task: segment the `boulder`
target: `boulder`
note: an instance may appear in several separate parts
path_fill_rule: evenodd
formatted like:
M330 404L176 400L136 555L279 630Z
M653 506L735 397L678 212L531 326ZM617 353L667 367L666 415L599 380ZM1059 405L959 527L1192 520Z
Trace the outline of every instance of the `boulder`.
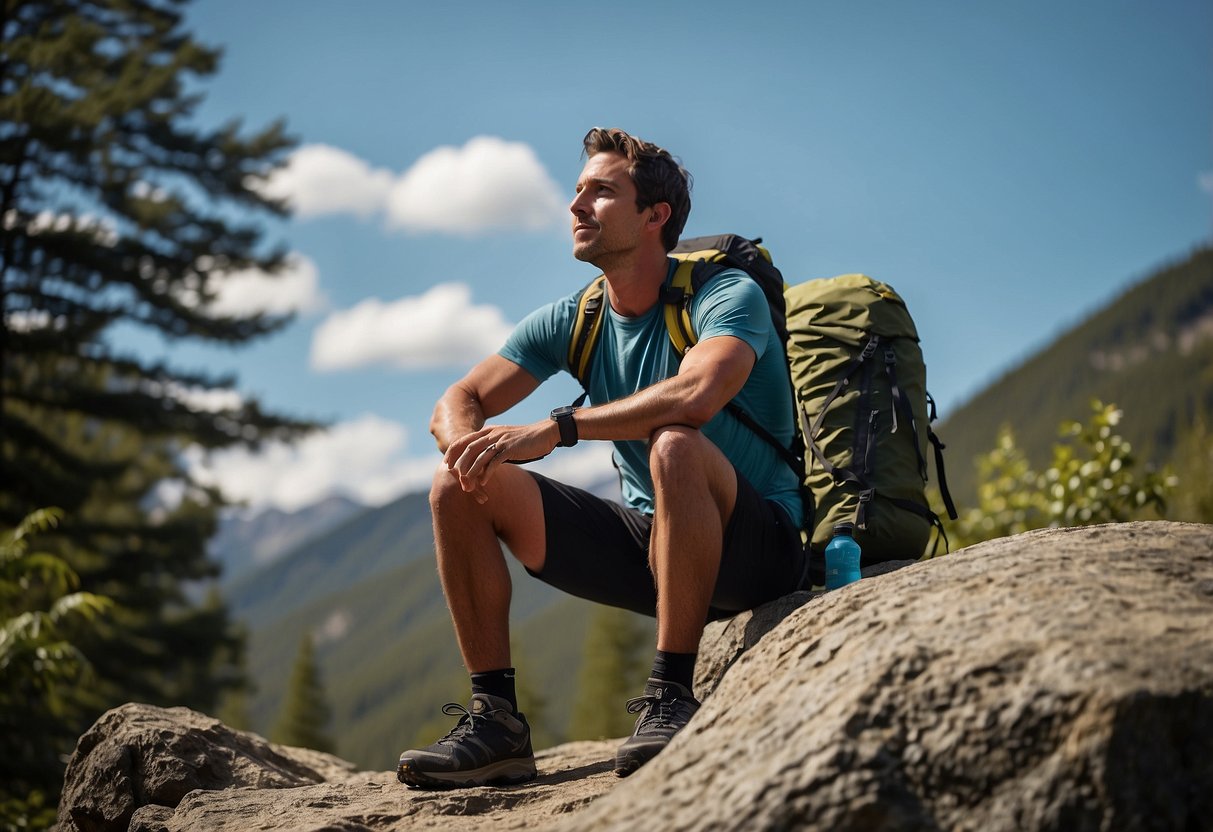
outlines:
M60 813L61 830L420 829L669 829L992 830L1205 829L1213 812L1213 526L1156 522L1038 531L982 544L826 593L804 594L708 627L698 669L700 692L715 688L693 721L658 758L624 781L610 772L616 742L574 743L540 753L538 780L521 786L431 793L406 790L388 773L360 773L333 757L273 745L186 710L129 705L107 714L82 738L70 765Z
M537 754L538 779L521 787L468 789L451 792L410 791L396 781L394 772L357 772L353 764L328 754L270 743L254 734L234 730L209 717L185 708L161 708L131 703L106 713L80 740L70 763L60 808L59 832L244 832L251 829L282 830L331 830L436 829L473 832L485 828L521 828L577 810L617 782L612 770L615 742L577 742Z
M749 611L709 623L705 629L696 663L694 683L696 694L702 699L711 695L729 668L748 650L755 645L772 629L799 607L823 593L819 591L800 591L782 597ZM916 563L912 560L895 560L872 565L861 570L862 579L870 579Z
M1213 817L1213 526L1156 522L1036 531L979 545L821 595L800 606L733 664L695 718L661 755L561 828L628 829L1031 830L1210 829Z
M67 769L59 816L60 828L88 832L127 828L136 810L144 806L175 807L189 793L197 790L252 789L281 789L341 780L354 773L354 765L325 753L276 745L254 734L234 730L214 719L182 707L164 709L131 703L105 713L79 740Z

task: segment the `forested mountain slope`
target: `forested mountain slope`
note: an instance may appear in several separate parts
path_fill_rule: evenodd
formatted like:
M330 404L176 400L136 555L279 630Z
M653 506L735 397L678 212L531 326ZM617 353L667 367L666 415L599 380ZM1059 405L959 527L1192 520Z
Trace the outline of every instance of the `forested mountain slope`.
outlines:
M1118 404L1125 413L1119 432L1131 442L1139 462L1160 465L1171 461L1181 438L1200 417L1208 423L1213 415L1213 248L1203 247L1152 274L1002 376L945 419L936 429L947 446L949 482L958 500L970 504L977 485L973 458L993 447L1000 425L1010 425L1018 443L1035 466L1045 464L1062 420L1087 421L1092 398Z

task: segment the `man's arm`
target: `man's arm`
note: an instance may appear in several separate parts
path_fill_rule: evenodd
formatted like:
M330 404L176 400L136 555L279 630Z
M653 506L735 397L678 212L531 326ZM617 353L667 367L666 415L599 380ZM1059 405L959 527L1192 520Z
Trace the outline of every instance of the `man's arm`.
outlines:
M580 438L586 439L647 440L657 428L678 424L698 428L710 421L743 387L756 361L754 350L741 339L731 336L718 336L700 342L687 353L680 365L678 374L623 399L578 411L575 418Z
M453 442L482 428L486 420L507 410L531 394L539 386L539 381L520 366L498 355L493 355L478 364L464 377L450 386L436 403L430 423L430 430L442 452L446 453Z
M623 399L578 410L574 418L579 438L597 440L647 440L657 428L678 424L700 428L741 390L757 359L753 349L741 339L723 335L703 340L689 351L681 363L677 375L657 383ZM475 491L490 479L497 466L509 460L525 460L545 456L558 444L559 432L554 421L543 420L530 425L481 427L452 441L446 449L445 462L467 492Z

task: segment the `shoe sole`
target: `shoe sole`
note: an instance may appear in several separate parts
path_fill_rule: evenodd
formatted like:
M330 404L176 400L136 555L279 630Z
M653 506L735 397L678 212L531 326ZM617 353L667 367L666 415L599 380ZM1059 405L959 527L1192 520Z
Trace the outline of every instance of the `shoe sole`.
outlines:
M614 772L618 777L626 777L638 770L645 761L637 760L628 760L624 761L617 761Z
M617 776L626 777L633 773L656 756L668 745L669 738L662 742L655 742L651 741L643 744L635 744L625 748L621 748L616 754L614 771Z
M421 771L408 761L401 761L397 770L397 780L410 788L432 790L441 790L480 786L514 785L524 783L534 779L537 773L533 758L503 760L471 771L450 772Z

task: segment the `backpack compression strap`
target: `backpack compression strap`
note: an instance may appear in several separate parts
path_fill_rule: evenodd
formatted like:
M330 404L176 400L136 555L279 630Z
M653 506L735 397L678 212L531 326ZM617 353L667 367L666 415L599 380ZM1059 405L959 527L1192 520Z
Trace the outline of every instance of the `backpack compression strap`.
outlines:
M876 489L858 472L850 467L832 465L816 440L832 403L850 386L850 378L884 345L884 368L892 388L894 432L898 410L902 410L902 418L909 418L911 432L920 471L926 481L926 465L918 448L918 430L913 415L898 385L893 367L895 360L892 349L879 335L872 335L864 345L864 349L844 366L842 374L826 399L813 423L809 424L809 415L802 402L799 411L804 439L815 458L836 483L852 483L859 487L859 507L855 509L855 524L860 529L867 529L867 506L877 495ZM917 514L935 527L944 541L945 550L949 545L943 521L929 508L912 501L883 495L880 496L897 507ZM935 468L943 473L943 455L936 444L935 453ZM952 519L956 519L950 494L945 500ZM940 485L947 495L946 481ZM939 547L939 538L935 537L935 548Z

